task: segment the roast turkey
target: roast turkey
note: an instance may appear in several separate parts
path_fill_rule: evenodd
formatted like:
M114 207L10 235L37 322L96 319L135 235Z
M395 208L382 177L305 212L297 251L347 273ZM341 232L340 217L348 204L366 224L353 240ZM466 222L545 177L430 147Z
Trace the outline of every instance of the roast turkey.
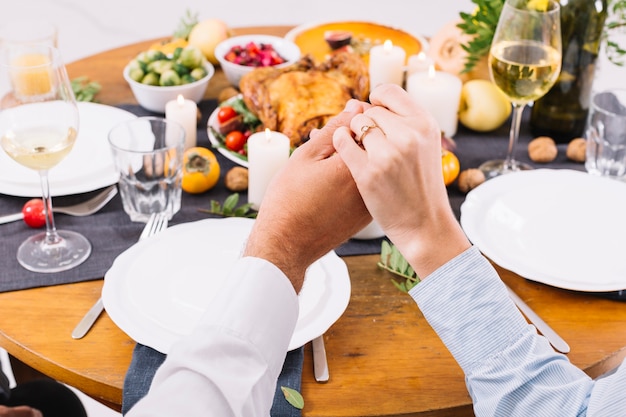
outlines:
M359 55L347 52L332 54L324 62L316 63L311 56L305 56L295 63L287 67L279 68L271 67L257 68L242 77L239 86L246 106L259 117L265 128L283 133L289 137L293 148L307 140L312 129L322 127L332 117L342 111L347 101L351 98L367 100L369 92L369 76L366 64Z

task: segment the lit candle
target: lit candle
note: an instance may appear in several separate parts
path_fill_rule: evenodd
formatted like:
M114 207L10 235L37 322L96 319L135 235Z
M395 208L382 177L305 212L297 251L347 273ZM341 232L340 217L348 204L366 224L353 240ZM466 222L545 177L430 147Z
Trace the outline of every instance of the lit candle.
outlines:
M436 71L432 65L427 72L418 72L409 76L407 80L407 91L418 103L432 114L438 123L440 128L445 135L450 138L454 136L456 132L458 123L458 113L460 101L462 82L458 76L444 72Z
M195 102L191 100L185 99L182 95L178 95L177 100L172 100L166 103L165 112L165 118L177 122L182 125L185 131L185 150L196 146L197 140L197 106Z
M390 40L386 40L384 44L372 47L369 52L369 65L370 89L372 90L377 86L384 83L392 83L402 86L403 84L405 58L406 56L405 50L398 46L394 46Z
M414 73L417 72L427 71L434 63L433 59L429 57L422 51L419 53L408 57L407 72L409 76Z
M274 176L286 163L289 157L290 145L290 139L284 134L267 129L263 132L258 132L250 136L247 143L248 148L248 168L249 172L248 195L248 201L255 210L259 208L267 188Z

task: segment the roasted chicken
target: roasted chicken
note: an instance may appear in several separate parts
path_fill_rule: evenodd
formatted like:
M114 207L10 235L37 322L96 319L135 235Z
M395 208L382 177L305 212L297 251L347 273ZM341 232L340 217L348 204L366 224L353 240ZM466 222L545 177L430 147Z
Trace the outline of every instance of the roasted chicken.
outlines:
M296 147L308 139L310 131L315 128L320 128L332 117L342 111L347 101L351 98L366 100L369 93L369 76L367 67L361 57L356 54L344 52L331 55L326 61L318 64L309 56L305 56L291 66L280 68L269 67L258 68L243 76L239 86L247 107L259 117L265 127L283 133L289 137L292 146Z

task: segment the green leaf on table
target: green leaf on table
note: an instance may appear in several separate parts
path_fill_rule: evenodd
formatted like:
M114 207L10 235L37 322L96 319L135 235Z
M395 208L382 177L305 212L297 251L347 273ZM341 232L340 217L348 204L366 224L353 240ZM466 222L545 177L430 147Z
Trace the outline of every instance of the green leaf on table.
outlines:
M198 209L198 211L216 215L220 215L224 217L233 217L256 218L257 212L252 209L252 204L249 203L238 205L239 201L239 193L235 193L230 195L221 203L215 200L211 200L209 209Z
M402 278L402 281L399 282L394 279L391 280L395 287L403 292L407 292L420 282L419 278L412 267L396 247L388 242L387 240L383 240L381 246L381 257L378 266Z
M294 407L298 409L303 409L304 405L304 400L302 396L298 391L288 387L282 386L281 385L281 389L284 395L286 400Z
M93 102L96 94L101 91L101 85L97 82L90 82L87 77L83 76L71 80L71 86L77 101L88 102Z

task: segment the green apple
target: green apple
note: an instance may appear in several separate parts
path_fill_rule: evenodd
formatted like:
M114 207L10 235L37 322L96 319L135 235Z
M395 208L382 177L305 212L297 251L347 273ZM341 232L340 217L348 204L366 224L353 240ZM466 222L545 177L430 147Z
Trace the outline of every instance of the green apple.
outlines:
M466 127L475 131L486 132L494 130L501 126L508 118L511 113L511 104L507 96L494 84L490 81L481 79L475 79L465 82L462 87L459 114L459 121Z

